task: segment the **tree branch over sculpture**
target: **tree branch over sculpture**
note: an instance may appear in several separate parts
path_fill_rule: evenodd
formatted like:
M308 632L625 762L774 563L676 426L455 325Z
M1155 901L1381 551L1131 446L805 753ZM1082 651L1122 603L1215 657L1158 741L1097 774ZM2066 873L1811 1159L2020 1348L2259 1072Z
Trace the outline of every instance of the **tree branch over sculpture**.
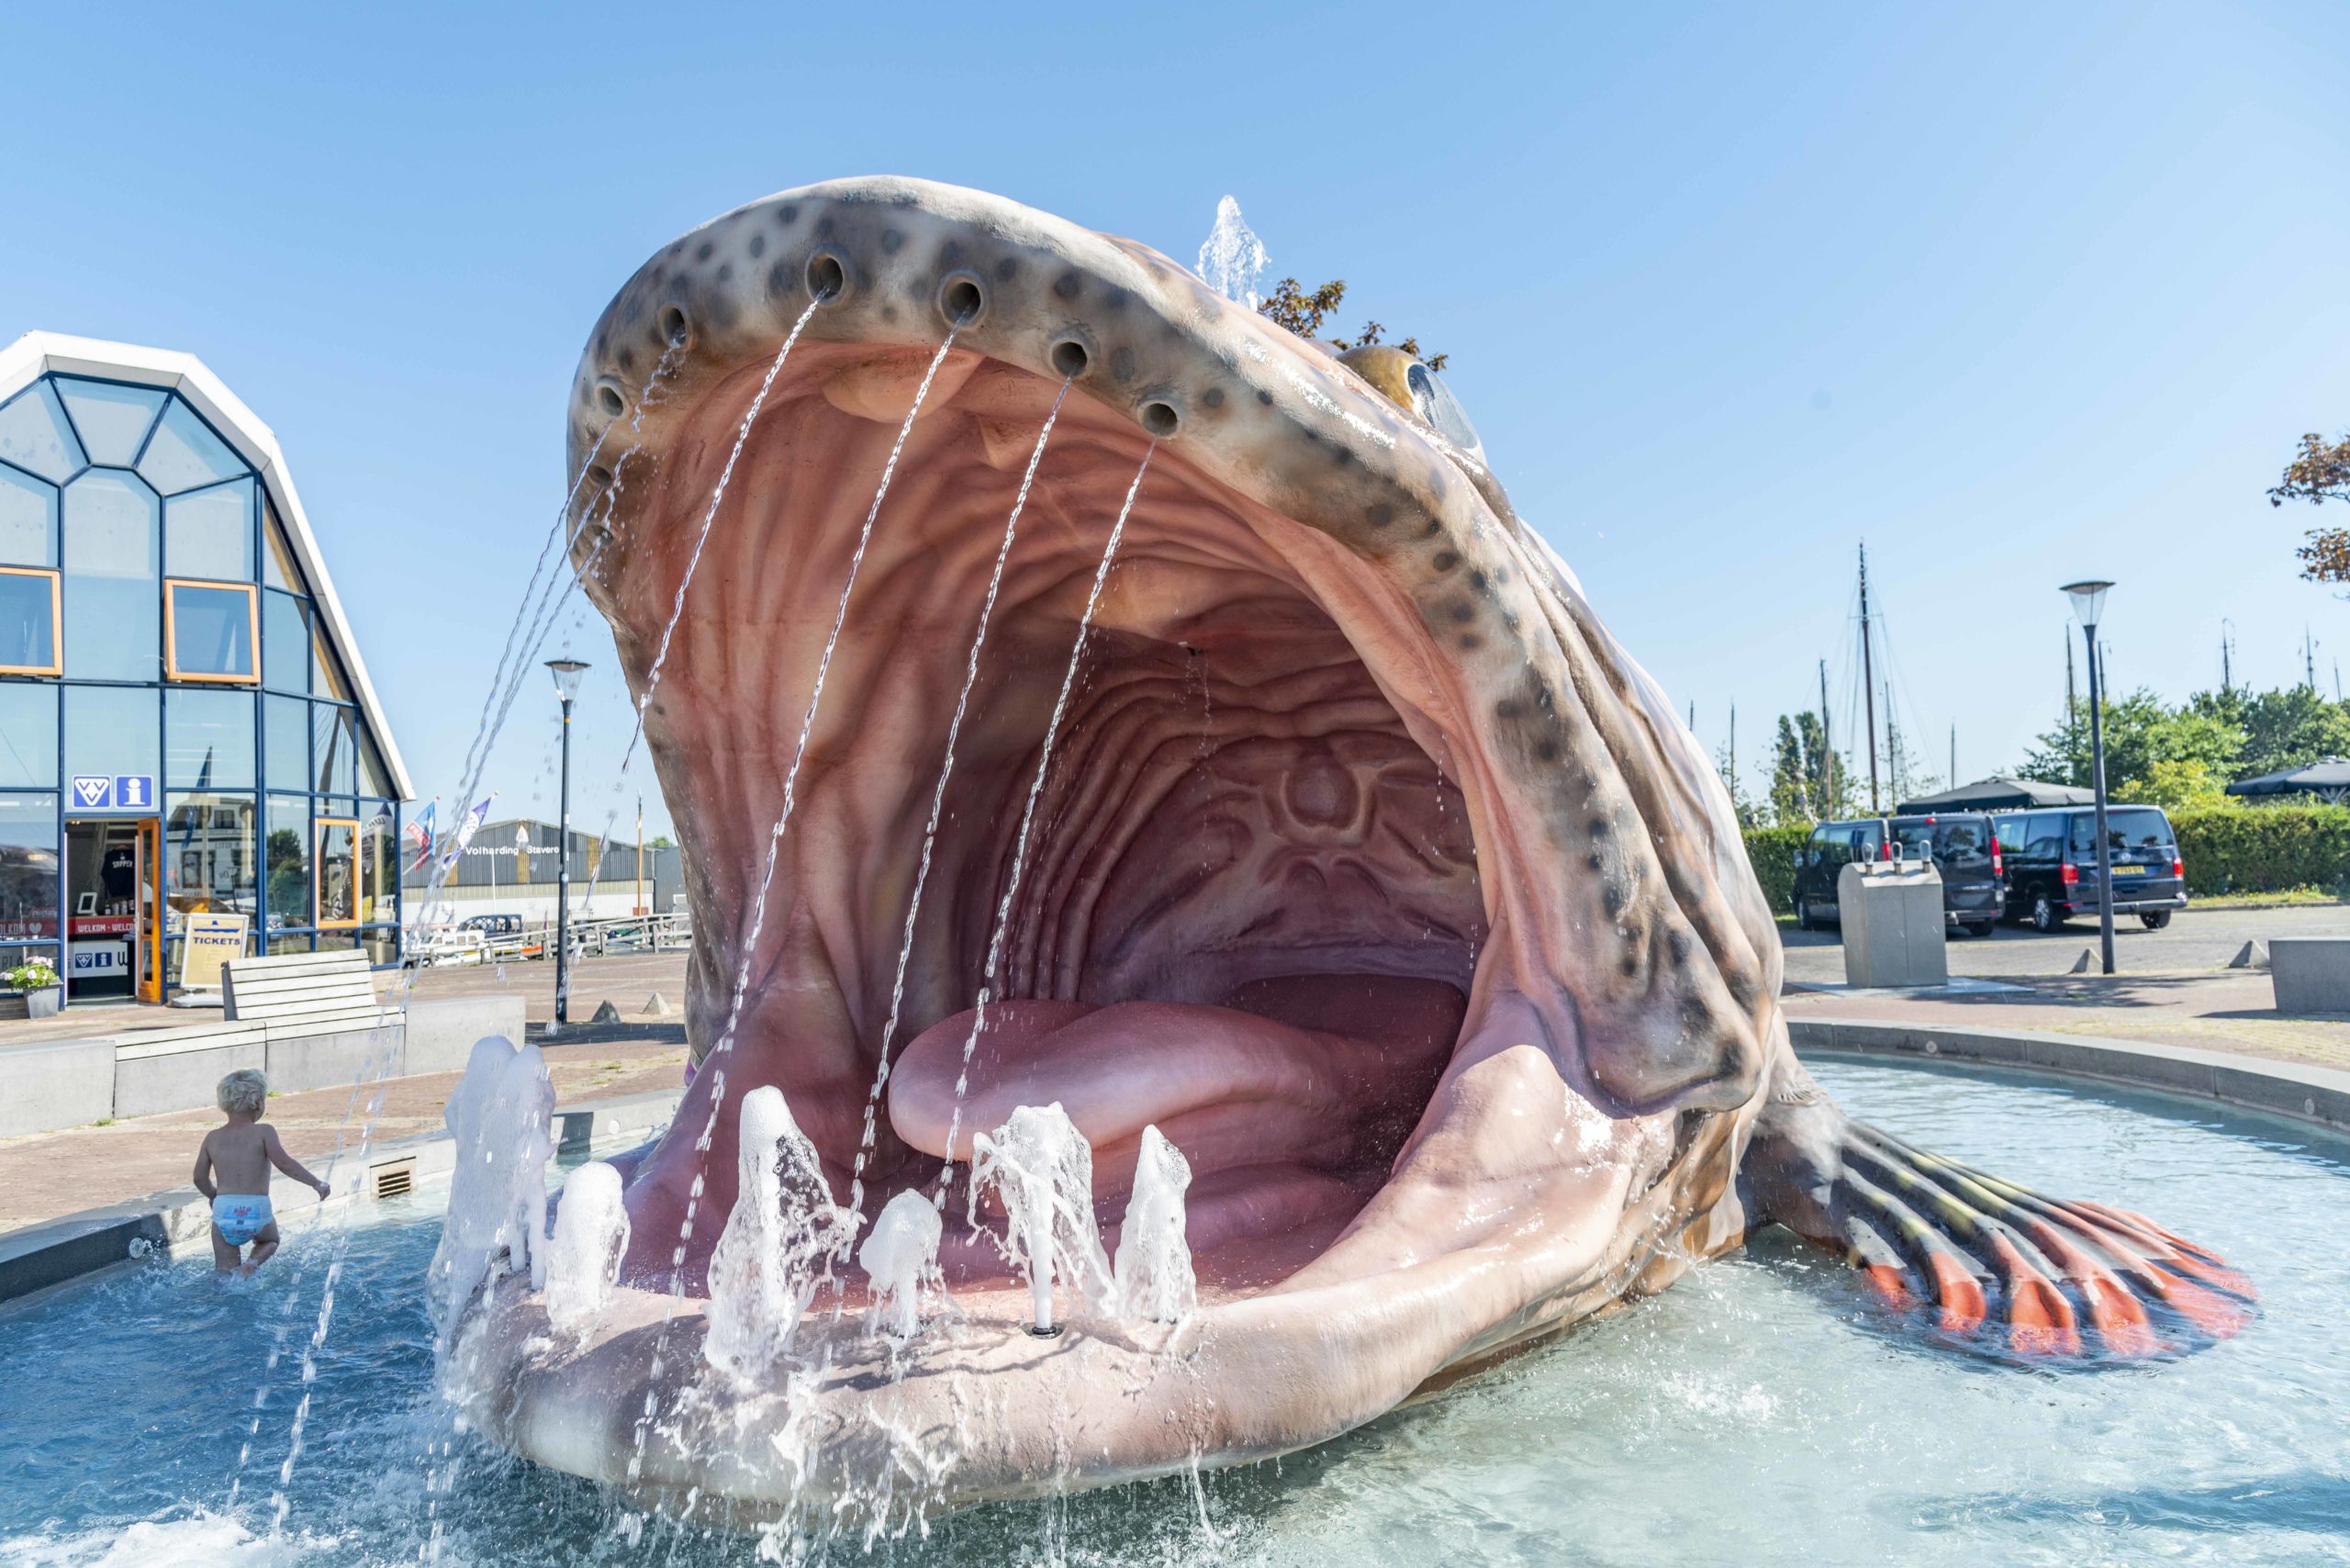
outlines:
M2274 507L2288 500L2307 500L2315 505L2329 499L2350 502L2350 434L2330 445L2316 432L2308 432L2302 437L2300 452L2285 471L2280 483L2266 492ZM2307 580L2336 584L2350 583L2350 529L2332 527L2311 530L2297 553L2303 564L2300 575Z

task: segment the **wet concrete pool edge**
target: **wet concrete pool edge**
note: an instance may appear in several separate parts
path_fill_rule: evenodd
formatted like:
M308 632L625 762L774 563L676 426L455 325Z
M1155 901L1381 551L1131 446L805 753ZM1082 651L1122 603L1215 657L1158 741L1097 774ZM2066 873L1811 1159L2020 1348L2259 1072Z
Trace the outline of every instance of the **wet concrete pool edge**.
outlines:
M14 1305L26 1297L148 1255L157 1249L173 1252L204 1246L210 1220L210 1206L193 1187L183 1186L0 1235L0 1305ZM331 1197L320 1201L307 1188L278 1178L273 1182L272 1205L290 1219L307 1223L319 1209L377 1202L385 1173L403 1170L411 1184L446 1176L454 1164L454 1139L443 1132L379 1143L367 1149L364 1162L350 1155L336 1160ZM558 1158L625 1138L654 1136L666 1127L684 1092L676 1089L592 1102L554 1111Z
M2177 1047L2101 1037L2092 1039L2048 1031L1976 1028L1887 1021L1789 1018L1790 1039L1798 1053L1827 1052L1868 1058L1958 1062L2125 1087L2260 1114L2350 1135L2350 1072L2321 1066Z

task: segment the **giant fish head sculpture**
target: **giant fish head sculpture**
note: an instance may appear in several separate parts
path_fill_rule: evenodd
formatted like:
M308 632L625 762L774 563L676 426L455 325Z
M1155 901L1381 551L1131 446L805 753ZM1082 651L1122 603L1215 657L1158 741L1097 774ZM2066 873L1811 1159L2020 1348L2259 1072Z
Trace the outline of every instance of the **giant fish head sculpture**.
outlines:
M595 329L571 396L571 560L610 627L683 846L695 931L688 1025L699 1067L672 1129L627 1165L631 1244L613 1300L587 1332L552 1336L520 1281L489 1293L470 1345L485 1420L526 1456L649 1494L832 1503L916 1473L926 1506L1270 1456L1329 1438L1579 1319L1658 1289L1772 1221L1829 1247L1945 1329L2051 1358L2160 1352L2233 1331L2251 1294L2211 1256L2117 1210L2048 1202L1846 1121L1796 1063L1778 1008L1781 946L1723 788L1667 700L1599 622L1572 572L1512 508L1459 403L1409 354L1307 342L1149 250L981 193L910 180L861 178L789 191L731 212L660 251L618 294ZM955 1186L944 1261L962 1317L904 1346L867 1332L865 1281L845 1258L789 1355L759 1377L715 1379L704 1365L709 1259L736 1199L736 1105L778 1088L838 1200L868 1223L890 1196ZM965 1231L962 1162L1015 1108L1058 1103L1091 1144L1096 1213L1114 1234L1151 1126L1185 1153L1198 1306L1172 1330L1147 1329L1065 1294L1058 1338L1022 1332L1028 1294Z

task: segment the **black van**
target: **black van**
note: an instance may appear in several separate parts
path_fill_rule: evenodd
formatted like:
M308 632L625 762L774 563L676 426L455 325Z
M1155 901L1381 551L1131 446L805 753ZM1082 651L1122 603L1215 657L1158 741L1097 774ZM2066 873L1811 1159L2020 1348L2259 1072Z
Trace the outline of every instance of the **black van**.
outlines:
M1963 812L1818 823L1807 846L1796 851L1794 903L1799 925L1807 930L1838 918L1837 880L1842 866L1856 859L1931 859L1942 879L1945 922L1974 935L1986 935L1999 918L2004 905L2000 849L1988 814Z
M2053 931L2074 915L2094 915L2099 906L2094 809L2083 807L2042 809L1996 814L1993 823L2007 871L2007 917L2029 921L2040 931ZM2108 821L2115 913L2136 913L2147 930L2161 930L2188 902L2177 835L2161 807L2139 805L2109 805Z

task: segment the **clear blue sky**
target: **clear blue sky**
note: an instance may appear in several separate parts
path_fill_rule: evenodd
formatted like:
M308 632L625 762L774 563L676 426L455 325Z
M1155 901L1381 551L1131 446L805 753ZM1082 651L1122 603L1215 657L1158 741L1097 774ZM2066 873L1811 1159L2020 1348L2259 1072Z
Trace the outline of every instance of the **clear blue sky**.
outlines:
M768 190L852 173L901 172L983 186L1191 259L1223 194L1237 194L1281 274L1348 279L1351 303L1454 356L1449 375L1523 511L1552 537L1617 631L1718 747L1734 700L1751 782L1773 716L1817 701L1816 660L1845 664L1853 543L1865 536L1892 628L1907 722L1940 772L1954 722L1963 778L2016 758L2061 700L2062 581L2090 571L2118 578L2109 626L2116 682L2176 696L2216 681L2221 617L2238 630L2240 680L2295 679L2304 622L2315 631L2322 686L2350 647L2346 606L2293 577L2292 544L2322 514L2264 501L2300 432L2350 425L2350 44L2333 6L1974 6L1460 7L571 6L6 7L0 19L11 97L0 211L0 338L41 327L195 351L278 429L421 790L452 795L479 694L562 486L562 402L583 337L610 292L660 243ZM555 633L593 662L582 717L581 817L606 807L628 714L599 622L574 610ZM551 814L552 699L532 683L490 771L500 808Z

